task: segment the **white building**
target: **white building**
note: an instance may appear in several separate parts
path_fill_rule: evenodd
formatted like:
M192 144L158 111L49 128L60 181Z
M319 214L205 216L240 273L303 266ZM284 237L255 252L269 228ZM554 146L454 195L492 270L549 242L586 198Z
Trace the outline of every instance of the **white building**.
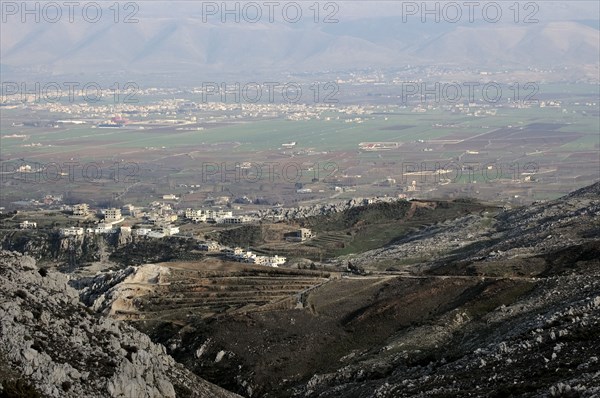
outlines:
M199 216L195 216L188 218L190 219L194 222L196 223L201 222L206 222L207 220L207 219L206 215L197 215Z
M146 236L152 231L150 228L146 228L142 227L133 230L135 235L138 236Z
M263 217L265 220L269 220L277 222L277 221L281 221L285 219L284 215L280 214L270 214Z
M229 217L232 217L233 215L232 211L215 210L207 210L205 211L206 217L206 221L209 222L220 222L221 219Z
M162 238L165 236L164 232L160 231L150 231L147 235L148 237L153 238Z
M84 234L84 229L80 227L75 227L71 226L71 227L62 228L61 227L60 232L62 236L80 236Z
M252 218L247 216L228 216L221 218L217 219L217 222L227 224L240 224L250 222L252 221Z
M286 260L286 257L278 256L277 255L273 256L261 256L253 254L246 257L246 262L255 263L253 264L275 267L285 264Z
M302 242L313 237L311 230L306 228L300 228L300 229L296 231L292 234L291 235L284 238L288 241L295 242Z
M194 222L210 222L225 223L224 219L233 217L233 212L231 211L218 210L206 209L199 209L199 210L188 208L185 212L185 218L191 220ZM227 223L239 223L244 222L244 219L238 219L231 222Z
M185 218L190 219L191 219L194 217L201 216L203 215L203 211L201 210L196 210L191 208L187 208L185 211Z
M199 249L202 250L210 252L215 252L220 250L221 248L220 244L216 242L212 241L208 241L210 242L202 243L199 245Z
M252 263L257 256L253 252L249 251L242 251L242 252L233 256L235 260L242 262Z
M276 255L272 257L268 257L268 259L265 265L273 267L277 267L280 265L284 265L288 258L281 256Z
M121 210L116 208L109 208L104 211L104 218L105 222L113 222L121 220L122 218Z
M265 265L268 261L268 257L266 256L258 256L258 255L254 257L251 262L258 265Z
M239 247L236 247L232 249L230 248L226 248L222 249L222 252L228 257L235 257L240 255L243 253L243 249Z
M165 235L163 236L169 236L174 235L179 233L180 231L178 226L166 225L161 228L161 232Z
M129 215L133 216L136 210L135 206L131 204L127 204L122 207L122 214Z
M73 210L73 215L76 216L80 217L84 217L88 216L89 212L89 205L85 203L80 203L82 204L78 204L74 205Z
M37 223L35 222L31 222L26 220L20 223L20 229L33 229L37 228Z

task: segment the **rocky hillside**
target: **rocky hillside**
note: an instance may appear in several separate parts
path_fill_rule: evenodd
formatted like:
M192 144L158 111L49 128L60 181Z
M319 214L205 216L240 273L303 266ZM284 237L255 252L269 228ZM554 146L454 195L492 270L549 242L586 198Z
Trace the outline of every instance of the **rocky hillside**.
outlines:
M0 304L2 356L0 371L6 389L32 389L50 396L104 396L109 395L178 396L228 396L209 382L247 397L365 397L528 396L596 397L600 390L600 182L559 199L512 210L468 200L379 203L370 206L356 205L336 211L320 211L294 222L311 228L318 236L302 245L317 244L335 232L347 236L345 243L376 242L376 250L363 250L316 265L314 271L282 267L276 269L224 261L216 257L126 266L185 250L188 242L166 240L158 244L145 240L128 242L113 253L113 259L123 255L120 269L68 281L60 274L37 268L30 258L4 251L0 279L4 302ZM143 333L102 316L125 319Z
M153 262L168 261L196 248L197 243L189 239L178 237L169 237L162 239L154 239L142 236L134 236L126 232L111 234L86 235L65 237L60 235L57 230L19 230L7 232L0 231L0 247L7 251L15 251L33 257L38 263L59 264L62 271L71 272L80 267L96 262L111 264L116 268L129 265L138 265Z
M553 259L551 253L561 248L581 247L600 238L600 182L553 201L536 203L530 206L500 212L496 215L485 213L445 220L414 231L390 245L356 255L336 258L332 263L338 265L359 267L367 269L376 269L378 264L385 264L392 269L414 272L432 272L440 274L455 273L486 274L493 273L496 264L511 260L511 273L515 267L522 268L522 273L531 275L543 272L550 266Z
M37 262L56 262L76 266L81 264L107 260L110 255L119 248L131 243L133 239L132 235L123 233L115 234L89 235L65 237L60 235L57 230L17 230L3 233L0 242L3 250L14 251L33 257Z
M490 281L469 292L477 299L457 306L457 299L447 303L453 310L441 315L425 317L427 322L415 322L391 335L369 350L352 354L334 371L317 374L294 390L294 396L321 397L487 396L492 397L519 396L594 397L600 394L600 297L600 182L556 200L502 212L491 219L487 228L481 228L485 220L473 215L427 228L397 244L353 257L352 262L367 266L374 261L398 260L396 267L428 279L434 278ZM389 302L382 301L376 305L366 305L352 319L378 319L377 314L389 314ZM438 289L429 293L422 291L419 308L423 311L442 292ZM433 254L430 260L403 267L401 260L425 253ZM529 288L511 291L511 283L529 283Z
M137 299L135 326L166 346L175 359L201 377L247 397L596 396L600 391L600 183L556 200L510 210L468 201L430 203L398 203L398 207L388 209L384 203L369 209L359 206L319 217L320 225L310 224L314 231L326 231L327 227L386 225L409 231L401 238L373 251L338 258L327 264L326 270L363 269L363 272L330 278L297 295L292 306L263 306L251 310L236 310L211 315L201 309L216 300L230 300L234 296L257 301L275 282L271 276L257 279L251 287L234 285L235 273L223 270L217 282L193 274L207 272L204 262L170 265L174 269L186 265L185 290L174 290L174 284L160 288L169 294L143 293ZM111 292L120 289L113 276L108 283L85 283L84 296L94 297L95 290ZM383 220L368 212L378 206L396 212ZM169 300L159 313L156 305ZM316 218L299 220L307 225ZM111 286L108 291L93 286Z
M293 397L415 397L475 396L498 397L518 396L537 397L596 397L600 392L600 279L600 261L571 263L574 269L561 275L540 279L531 291L507 305L498 305L483 299L494 294L491 289L470 306L456 308L449 316L432 318L429 322L413 324L370 349L345 358L336 371L315 375L307 382L295 388ZM595 249L597 259L600 252L598 244Z
M0 257L0 377L4 396L41 397L230 397L237 396L199 378L175 362L165 351L165 347L154 343L146 336L124 323L93 314L87 307L80 303L77 291L67 285L68 279L65 275L38 268L32 258L13 252L1 251Z

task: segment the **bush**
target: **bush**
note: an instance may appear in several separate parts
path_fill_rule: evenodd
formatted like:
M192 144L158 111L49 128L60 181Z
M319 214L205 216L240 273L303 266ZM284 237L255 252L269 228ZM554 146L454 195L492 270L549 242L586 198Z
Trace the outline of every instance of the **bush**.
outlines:
M33 386L22 379L16 380L4 380L2 383L3 390L0 393L0 398L42 398L42 396Z
M66 392L71 388L72 384L69 380L65 381L61 384L62 389Z

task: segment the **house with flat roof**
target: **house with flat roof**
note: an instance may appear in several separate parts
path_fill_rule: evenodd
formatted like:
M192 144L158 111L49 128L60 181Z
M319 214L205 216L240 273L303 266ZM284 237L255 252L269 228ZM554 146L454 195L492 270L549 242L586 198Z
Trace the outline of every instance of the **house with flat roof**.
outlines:
M114 222L118 221L122 219L122 216L121 209L115 208L111 208L104 210L104 221L107 222Z
M285 235L285 240L292 242L302 242L312 238L313 236L312 232L310 229L306 228L301 228L291 233Z
M21 222L19 226L20 226L20 229L33 229L37 228L37 223L35 222L31 222L26 220L22 222Z
M76 227L70 226L72 227L61 228L59 233L63 236L82 236L84 233L84 228L80 227Z
M80 203L82 204L77 204L73 206L73 215L79 217L85 217L89 215L89 205L85 203Z

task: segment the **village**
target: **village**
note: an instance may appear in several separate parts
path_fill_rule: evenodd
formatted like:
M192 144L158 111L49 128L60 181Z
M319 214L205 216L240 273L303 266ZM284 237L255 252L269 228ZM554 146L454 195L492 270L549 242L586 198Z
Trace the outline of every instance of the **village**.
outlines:
M204 240L188 231L184 233L179 229L184 225L203 224L225 227L228 225L237 224L258 223L262 218L255 214L236 214L231 210L208 208L176 210L170 203L156 201L151 203L146 207L138 207L128 204L119 208L101 208L95 209L85 202L73 205L61 205L60 212L66 215L66 225L52 228L63 238L74 238L88 236L108 234L121 234L125 236L140 237L152 239L161 239L173 236L183 238L190 238L198 240L197 250L222 257L226 260L272 267L277 267L286 263L287 258L276 254L272 255L262 255L237 247L230 247L213 240ZM313 234L309 229L302 228L287 234L283 239L288 242L303 242L312 238ZM38 223L30 220L24 220L19 223L19 229L30 230L38 228ZM163 195L167 200L176 198L172 195Z

